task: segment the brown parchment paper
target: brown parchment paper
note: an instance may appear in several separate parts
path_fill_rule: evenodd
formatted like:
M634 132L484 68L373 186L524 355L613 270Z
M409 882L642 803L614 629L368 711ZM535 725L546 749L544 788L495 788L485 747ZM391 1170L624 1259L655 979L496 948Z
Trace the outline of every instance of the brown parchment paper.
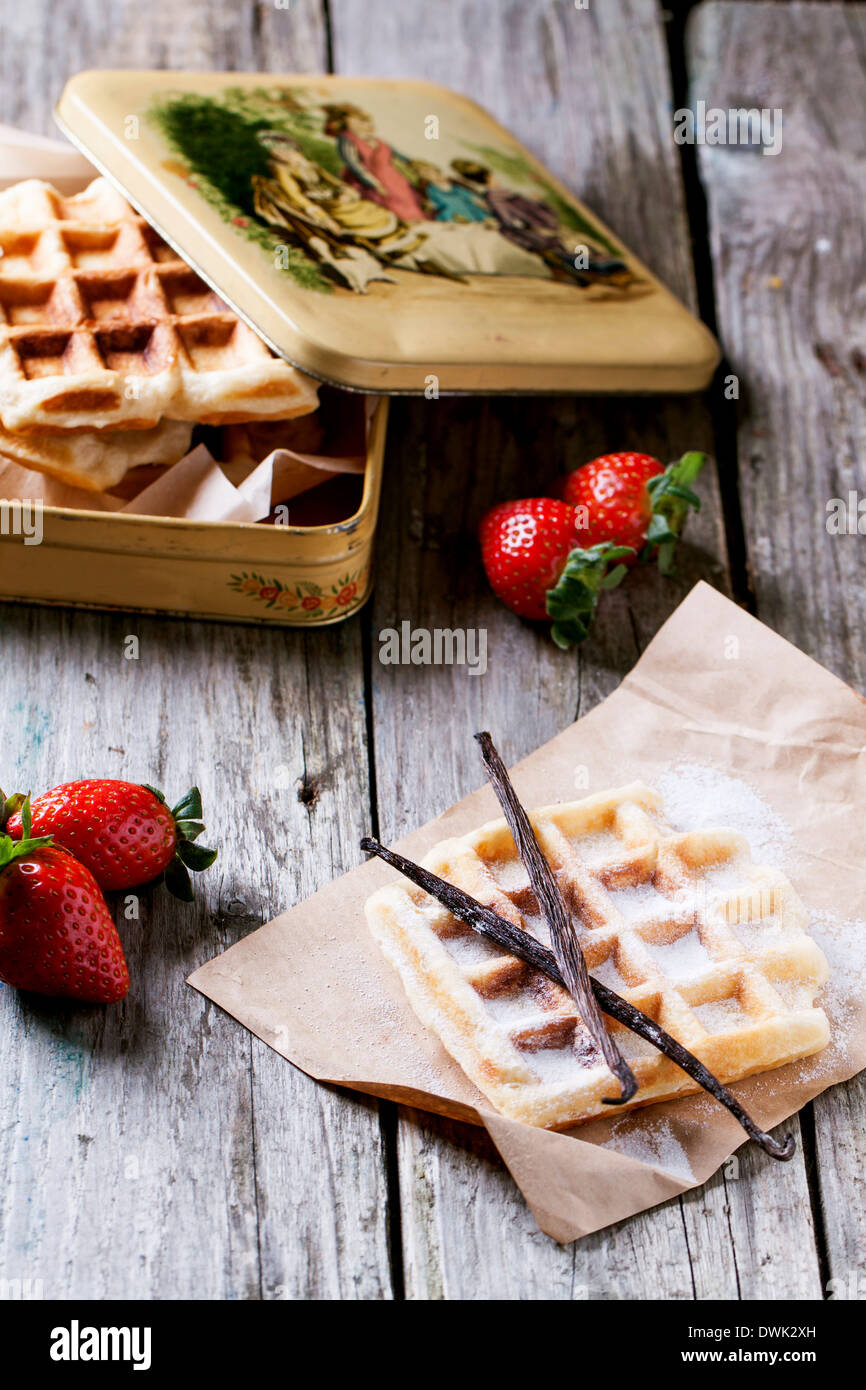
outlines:
M815 921L833 916L849 923L819 1001L829 1015L833 1041L822 1054L736 1084L733 1089L763 1127L774 1127L819 1092L866 1067L866 927L866 879L863 874L866 815L866 702L842 682L704 583L699 583L666 623L618 689L603 703L516 766L513 780L527 807L575 798L575 768L587 768L590 792L641 778L652 786L657 776L686 760L747 781L793 832L785 867ZM613 1223L705 1181L746 1138L725 1109L703 1094L583 1125L566 1134L543 1131L499 1116L413 1013L366 926L365 897L394 873L379 861L370 860L249 936L193 974L188 981L297 1066L317 1078L485 1125L542 1229L562 1243ZM398 843L397 849L418 860L439 838L463 833L500 814L493 793L486 786ZM613 1125L633 1142L608 1149ZM665 1145L640 1140L660 1132L668 1137Z

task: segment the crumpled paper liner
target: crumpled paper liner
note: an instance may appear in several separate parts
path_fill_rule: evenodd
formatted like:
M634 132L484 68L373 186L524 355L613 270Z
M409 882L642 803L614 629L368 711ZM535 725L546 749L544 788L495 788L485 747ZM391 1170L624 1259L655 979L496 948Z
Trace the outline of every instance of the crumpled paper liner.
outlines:
M290 449L275 449L236 487L204 445L198 445L127 502L107 492L93 492L72 486L20 466L0 455L0 499L36 502L69 509L189 519L198 521L259 522L294 495L290 482L294 462L320 469L323 483L339 473L363 473L365 462L363 447L349 455L300 453ZM100 173L71 145L0 125L0 190L25 178L40 178L54 185L66 197L79 191ZM378 402L370 396L365 399L367 427Z
M128 503L110 493L93 493L21 467L0 456L0 498L41 501L44 505L82 510L211 521L255 523L264 520L279 504L300 500L289 484L292 462L296 460L320 468L323 483L341 473L356 474L364 471L363 455L342 457L301 454L285 449L275 450L257 465L241 483L233 484L205 446L200 443L178 462L166 468ZM365 398L367 428L378 398Z
M188 981L289 1060L318 1079L485 1125L543 1231L563 1243L601 1228L704 1182L746 1138L736 1120L704 1094L594 1121L565 1134L540 1130L499 1116L410 1009L399 981L372 940L363 911L366 896L395 875L380 861L371 859L195 971ZM787 871L811 913L866 920L866 881L863 874L866 815L866 703L853 690L707 585L700 582L666 623L618 689L597 708L517 765L513 780L526 807L575 798L575 768L587 768L590 792L641 778L652 787L658 775L687 760L748 782L793 831ZM866 928L846 936L844 969L831 961L831 979L818 998L831 1020L832 1042L820 1055L737 1083L733 1089L761 1126L771 1129L820 1092L866 1067ZM485 786L395 846L416 861L444 836L460 835L500 814L493 792ZM661 1124L689 1165L668 1161L662 1148L655 1163L601 1146L626 1133L640 1152L653 1153L652 1136Z

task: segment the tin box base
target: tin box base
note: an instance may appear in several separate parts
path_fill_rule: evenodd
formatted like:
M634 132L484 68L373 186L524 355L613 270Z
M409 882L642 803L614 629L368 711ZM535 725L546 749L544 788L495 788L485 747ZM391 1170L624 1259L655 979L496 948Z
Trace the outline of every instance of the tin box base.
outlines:
M0 528L0 599L261 623L288 627L330 625L351 615L368 599L372 584L372 552L379 505L388 409L388 399L378 401L369 431L366 476L361 506L354 516L333 525L308 527L208 522L71 510L46 506L42 513L42 543L29 545L10 527Z

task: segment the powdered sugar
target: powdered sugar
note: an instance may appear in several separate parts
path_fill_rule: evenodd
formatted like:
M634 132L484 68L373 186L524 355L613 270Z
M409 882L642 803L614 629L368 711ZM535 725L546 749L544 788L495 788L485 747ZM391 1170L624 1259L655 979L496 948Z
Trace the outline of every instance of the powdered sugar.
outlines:
M631 923L647 920L653 920L664 914L670 903L650 882L646 882L611 891L611 899L618 911Z
M473 930L450 937L441 939L447 951L464 969L482 964L501 955L500 947L490 943Z
M733 933L749 951L757 952L782 945L791 933L781 918L774 916L769 916L750 921L737 921L730 924Z
M524 1053L524 1059L543 1084L558 1084L574 1082L575 1078L579 1071L575 1052L572 1046L543 1048L531 1053Z
M519 857L511 857L493 861L488 865L493 876L505 892L510 893L529 887L530 880L525 866Z
M657 1051L653 1044L643 1037L624 1028L617 1031L616 1036L616 1042L619 1049L624 1058L631 1062L643 1058L657 1058Z
M593 966L591 972L592 976L602 984L619 993L628 988L628 982L619 969L612 952L606 959Z
M647 948L660 967L665 976L673 980L680 980L698 974L712 963L711 957L696 931L690 930L674 941L667 943L646 942Z
M746 1014L736 999L729 998L696 1005L694 1011L699 1021L708 1033L715 1034L741 1028L747 1021Z
M828 912L819 913L812 911L810 915L810 933L821 947L828 961L834 986L844 995L862 994L866 986L866 922L859 919L841 919Z
M669 823L677 831L730 827L746 837L755 861L783 866L791 852L793 838L791 829L750 784L708 766L684 761L656 778L656 785L662 795Z
M651 1121L644 1113L637 1121L626 1119L612 1125L609 1139L599 1147L609 1149L640 1162L663 1170L673 1177L690 1184L696 1181L683 1147L675 1137L668 1122L656 1119Z
M591 868L597 867L614 859L621 850L621 844L616 835L607 830L603 830L581 835L573 840L573 844L581 860Z
M744 873L741 866L730 860L725 861L704 871L702 882L704 890L708 892L729 892L743 887Z
M832 1074L840 1064L848 1065L852 1042L862 1024L862 1001L866 987L866 922L859 919L841 919L828 912L818 913L810 912L809 931L826 956L831 973L816 1002L825 1009L831 1024L831 1042L824 1051L808 1061L805 1074L808 1078Z

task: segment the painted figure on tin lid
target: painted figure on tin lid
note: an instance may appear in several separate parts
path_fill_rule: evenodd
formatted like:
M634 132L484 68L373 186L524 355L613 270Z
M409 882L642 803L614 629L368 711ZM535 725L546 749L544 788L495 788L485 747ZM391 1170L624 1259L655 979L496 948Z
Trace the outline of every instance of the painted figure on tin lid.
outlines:
M165 98L151 112L174 150L187 164L189 180L240 233L275 252L275 264L305 288L327 290L335 286L363 294L373 281L400 284L399 271L465 283L473 276L545 279L575 285L592 298L643 292L643 285L590 217L572 206L523 156L490 145L473 146L454 132L449 138L450 152L461 145L485 157L432 158L435 144L412 142L412 124L402 123L401 150L380 132L378 119L352 102L322 102L314 92L299 88L227 89L221 98L198 95Z
M425 213L416 191L403 170L408 161L394 151L390 145L376 135L371 117L357 107L350 105L325 105L324 134L336 139L338 150L346 166L345 181L357 187L364 195L390 209L401 219L408 222L425 220Z

